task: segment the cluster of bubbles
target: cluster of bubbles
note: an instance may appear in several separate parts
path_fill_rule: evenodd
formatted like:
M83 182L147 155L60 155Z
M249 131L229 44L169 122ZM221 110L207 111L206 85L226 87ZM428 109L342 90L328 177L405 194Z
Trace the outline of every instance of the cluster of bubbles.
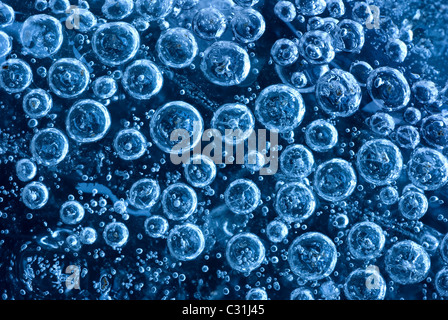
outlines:
M416 26L421 16L407 8L396 22L389 15L387 1L380 8L371 2L339 0L80 0L73 6L66 0L37 0L21 2L3 0L0 6L0 163L3 172L0 190L0 251L2 255L0 289L3 299L242 299L255 300L278 299L306 300L319 299L446 299L448 295L448 186L448 90L440 80L441 73L423 55L438 47L425 48L424 29ZM254 133L271 137L240 159L233 158L232 151L247 148ZM195 153L183 164L172 163L180 139L188 141L181 151ZM79 268L78 287L68 287L66 280L72 278L68 268ZM206 150L222 142L226 146L220 155ZM238 136L226 136L227 131L239 131ZM268 165L277 165L265 174L261 174ZM206 129L220 133L219 140ZM184 136L172 137L179 129Z

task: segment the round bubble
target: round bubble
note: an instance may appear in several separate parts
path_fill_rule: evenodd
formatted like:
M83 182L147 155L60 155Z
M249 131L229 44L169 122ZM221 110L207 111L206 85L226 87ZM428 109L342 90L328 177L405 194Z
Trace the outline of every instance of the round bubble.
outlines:
M419 145L420 141L420 136L419 132L417 128L413 126L403 125L405 126L400 126L396 131L394 140L395 140L399 147L407 149L414 149Z
M86 227L82 229L80 235L80 240L83 244L87 244L88 245L93 244L97 239L97 235L98 237L96 230L90 227Z
M290 40L285 38L277 39L273 45L272 45L270 53L272 58L275 63L281 66L285 66L290 65L297 61L299 57L299 49L296 43Z
M168 153L174 153L185 152L194 148L199 142L202 136L204 126L202 117L198 110L188 103L181 101L174 101L168 103L157 109L151 119L150 126L150 132L152 139L159 149ZM183 141L179 143L178 139Z
M178 221L180 220L184 220L191 216L195 211L197 207L197 197L196 193L192 188L185 184L181 183L175 183L166 188L163 192L161 200L164 214L170 219Z
M415 150L412 154L408 164L408 176L410 180L415 186L424 190L436 190L445 185L448 179L448 160L444 155L436 150L422 147Z
M318 195L325 200L334 202L335 201L340 201L350 196L355 189L357 182L356 174L350 163L342 159L335 158L327 161L318 166L314 176L314 187Z
M53 105L53 101L51 95L42 89L33 89L24 96L22 104L24 111L29 117L37 119L37 118L41 118L48 114Z
M374 139L363 144L357 153L356 163L359 174L368 182L377 185L387 185L399 178L403 167L403 159L399 148L394 144L388 140L384 139Z
M315 210L316 206L316 200L311 190L305 185L299 182L290 182L285 184L278 190L274 205L275 210L278 215L288 223L294 223L301 222L309 218Z
M286 22L291 22L296 18L297 14L296 9L294 5L291 1L286 1L282 0L278 2L277 2L274 7L274 11L275 15L283 21Z
M324 0L295 0L295 3L297 8L302 15L307 16L314 16L319 15L324 12L324 11L326 7L326 1Z
M370 129L375 133L379 135L386 136L393 132L395 128L395 123L393 117L386 113L378 112L377 112L370 117L369 122Z
M264 17L257 11L251 8L247 8L236 12L231 21L231 27L236 40L241 42L246 43L257 41L264 33L266 27Z
M294 273L302 279L310 281L317 281L328 277L333 271L336 265L337 259L337 251L333 242L324 234L317 232L307 232L296 238L291 244L288 250L288 261L292 271Z
M70 4L69 0L49 0L49 6L52 11L52 13L57 14L62 14L67 12L70 8Z
M325 152L333 148L337 144L338 140L338 132L334 125L327 121L322 119L312 121L306 128L305 135L305 140L307 145L314 151L321 152Z
M105 226L103 233L103 237L106 243L114 249L122 247L127 243L129 236L129 231L125 224L120 222L111 222Z
M132 0L106 0L103 5L102 8L102 12L105 16L107 19L114 20L121 20L125 18L130 15L133 11L134 7L134 1Z
M97 18L92 12L87 9L79 8L70 11L72 13L68 18L67 16L66 25L70 28L72 28L82 33L86 33L96 26L97 22Z
M136 54L140 45L140 39L138 31L131 25L125 22L112 22L100 25L96 30L92 38L92 49L102 63L109 66L116 66L121 65L131 60Z
M353 20L365 25L367 23L373 23L373 15L369 5L367 2L359 1L354 3L352 10L352 16Z
M205 50L200 67L206 78L213 83L220 86L231 86L238 85L246 79L249 73L251 65L248 53L241 47L233 42L225 41L219 41L214 43Z
M44 58L52 56L59 51L62 45L63 41L62 24L55 18L45 14L39 14L37 15L33 15L26 19L22 26L20 33L20 39L23 47L26 52L36 58Z
M212 183L216 176L216 166L214 162L207 156L198 154L193 156L184 167L184 173L185 177L189 184L195 187L202 188L207 186Z
M441 296L446 297L448 296L448 267L443 267L442 269L438 271L435 277L434 283L437 291Z
M355 259L359 259L366 260L373 259L380 256L385 244L386 239L383 231L381 227L373 222L366 221L364 222L360 222L354 225L350 230L347 239L347 245L349 250L351 254Z
M0 31L0 58L4 58L5 57L11 52L12 48L12 38L6 33L2 31Z
M311 174L314 164L314 158L312 152L308 149L302 145L297 144L293 144L286 147L282 152L279 158L280 166L283 173L288 177L300 178L304 178Z
M326 32L319 30L311 30L303 34L299 41L299 49L301 54L309 63L314 64L325 64L329 63L333 60L335 56L335 52L334 48L332 44L333 42L331 36Z
M250 180L246 179L237 179L229 184L224 193L225 202L227 206L233 213L238 214L248 214L252 212L257 208L260 203L261 193L259 189L255 183Z
M422 281L427 277L431 263L429 255L422 246L410 240L404 240L393 245L388 251L385 258L386 271L387 271L392 280L399 284L405 285L418 283Z
M33 80L33 76L32 71L29 65L24 61L20 59L9 59L0 64L0 87L4 89L7 93L17 93L22 91L29 87Z
M277 131L283 133L291 131L300 125L303 119L305 112L305 106L301 94L295 89L290 86L282 84L274 84L263 89L255 101L255 114L258 119L268 130Z
M63 203L60 209L60 217L62 222L66 224L73 225L80 223L83 218L84 218L85 212L84 208L78 201L72 200L71 201L67 201Z
M152 179L144 178L135 182L130 189L128 198L131 205L139 209L150 209L158 201L160 194L160 187L157 181Z
M95 95L96 96L101 99L108 99L115 95L118 89L117 83L114 78L113 78L109 76L103 76L98 78L93 82L92 87L93 91Z
M47 204L49 197L49 192L47 188L44 184L40 182L35 181L29 183L23 188L22 193L22 200L26 207L32 210L40 209Z
M246 300L268 300L268 296L266 290L262 288L253 288L249 290L246 295Z
M143 156L146 150L147 143L146 139L142 133L136 129L131 128L125 129L119 131L116 136L114 140L113 146L115 151L121 159L126 160L135 160Z
M194 17L192 22L193 26L193 30L197 36L205 40L214 40L218 39L222 36L225 31L227 26L227 22L226 18L223 13L216 8L212 7L207 7L199 10Z
M264 154L256 150L249 150L244 156L244 164L247 169L254 172L258 171L266 165L266 160Z
M367 81L368 78L370 73L373 69L370 64L364 61L354 61L350 66L349 72L353 75L360 85L366 85Z
M331 17L335 18L339 18L343 16L344 15L346 10L345 7L344 2L341 0L326 0L327 7L328 11L329 12Z
M385 49L386 53L391 60L396 63L402 63L405 59L408 53L407 47L405 43L402 40L398 39L391 39L386 45Z
M165 18L172 10L174 5L174 0L136 0L135 5L137 12L141 15L148 21L154 21Z
M0 28L6 27L12 24L15 20L15 13L14 9L10 6L2 2L0 4Z
M409 107L404 111L403 116L403 120L404 120L410 124L413 125L417 124L421 119L422 115L420 110L416 108L412 107Z
M234 1L238 6L245 7L250 7L258 3L260 1L258 0L234 0Z
M259 267L265 258L265 248L258 236L252 233L240 233L233 236L228 242L226 248L226 258L231 268L242 273L249 273Z
M37 168L36 164L29 159L20 159L16 164L15 168L16 170L16 174L19 180L23 182L29 181L33 179L36 175L37 171Z
M354 76L349 73L339 69L333 69L328 72L319 79L316 85L316 96L319 106L326 112L331 115L339 117L347 117L353 115L358 109L361 101L362 95L360 87Z
M409 191L404 194L400 199L398 205L399 211L404 218L411 220L418 220L424 216L428 209L428 201L427 197L423 193L416 191Z
M160 238L165 237L168 231L169 227L168 221L164 217L157 215L152 215L145 220L144 227L146 232L150 237L155 238Z
M405 107L410 102L410 88L406 79L402 73L396 69L388 67L380 67L372 71L369 76L366 85L370 96L377 105L388 111L396 111Z
M85 91L90 79L90 74L85 65L77 59L71 58L62 58L53 63L48 72L48 80L50 89L58 96L62 98L75 98Z
M198 52L198 46L194 36L189 30L182 28L171 28L161 34L156 44L156 49L159 58L166 66L174 68L184 68L188 66L192 63Z
M448 146L448 118L441 114L436 114L423 118L421 126L421 133L422 137L427 144L432 147L442 149Z
M34 158L37 162L46 166L52 166L56 165L65 159L68 152L69 145L68 141L66 137L60 130L53 128L47 128L39 131L34 135L31 141L30 148L32 154Z
M274 243L279 243L281 242L287 237L288 233L288 229L287 225L283 222L278 220L273 220L267 225L266 229L266 233L269 240Z
M154 63L149 60L137 60L128 66L123 74L122 81L123 86L127 93L132 97L139 100L144 100L149 99L158 93L161 89L163 85L163 76L159 69Z
M337 48L345 52L360 52L364 45L365 41L363 26L359 23L355 21L348 19L344 19L337 24L338 28L336 33L336 37L337 41L335 41Z
M247 106L239 103L229 103L223 105L215 111L210 123L212 128L218 129L220 133L226 143L231 144L238 144L249 138L249 137L253 132L255 124L255 120L253 114ZM230 135L226 133L230 131Z
M397 190L396 188L391 186L387 186L387 187L382 188L380 192L380 199L382 202L383 203L387 205L391 205L397 202L398 200L399 195Z
M431 104L435 102L438 97L439 93L435 83L431 81L425 80L420 80L413 84L412 89L413 95L416 100L420 103L425 104Z
M290 296L290 300L315 300L313 292L309 289L302 287L295 289L291 292Z
M186 261L193 260L199 256L203 251L205 247L205 241L204 236L200 228L196 225L189 223L174 226L169 233L167 240L167 243L170 254L177 260Z
M89 143L97 141L103 138L109 130L111 122L110 114L105 106L98 102L90 99L86 99L84 100L80 100L71 107L66 118L66 127L68 135L74 140L80 143Z
M386 282L377 269L378 268L359 268L350 273L344 285L344 293L348 300L382 300L385 298L387 287Z

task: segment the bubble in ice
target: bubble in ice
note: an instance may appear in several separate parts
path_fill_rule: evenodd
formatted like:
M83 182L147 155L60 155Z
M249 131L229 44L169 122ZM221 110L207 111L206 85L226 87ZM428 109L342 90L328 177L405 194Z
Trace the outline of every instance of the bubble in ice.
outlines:
M49 199L49 192L47 186L42 183L38 181L34 181L27 184L22 190L22 200L26 207L32 210L36 210L41 208L46 205Z
M118 90L118 86L116 81L113 77L109 76L102 76L98 78L92 83L92 88L94 95L100 99L108 99L114 96Z
M416 191L409 191L404 194L400 199L398 205L399 211L404 218L411 220L417 220L423 217L426 213L428 209L428 200L424 193Z
M397 202L399 197L399 196L398 192L396 188L392 186L387 186L382 188L379 195L382 202L383 203L387 205L391 205Z
M368 122L369 122L370 129L375 133L382 136L387 136L393 132L395 128L395 122L392 116L386 113L381 112L377 112L371 116Z
M439 113L437 114L430 115L422 119L420 132L424 141L430 146L438 149L442 149L448 146L448 118L444 115Z
M419 103L424 104L430 104L434 103L437 99L439 94L439 92L436 85L433 81L425 80L421 80L416 82L412 85L412 90L413 96Z
M271 48L270 53L272 58L275 63L279 65L284 66L292 64L298 60L299 56L299 48L295 42L285 38L282 38L275 41Z
M431 263L429 255L422 246L411 240L403 240L393 245L387 252L385 259L386 270L393 281L399 284L405 285L418 283L422 281L427 277Z
M313 292L311 290L304 287L300 287L295 289L290 293L290 300L315 300Z
M79 60L72 58L61 58L53 63L48 72L48 80L50 89L58 96L62 98L75 98L82 94L86 89L89 83L90 77L90 73L84 64Z
M179 149L174 148L178 143L178 137L182 137L182 140L186 140L185 145L182 141L182 146L180 146L183 152L193 149L199 142L202 136L204 126L202 117L198 110L188 103L181 101L173 101L165 104L161 107L157 109L151 119L150 126L150 134L153 141L162 151L169 153L179 153ZM177 132L179 135L172 138L171 136Z
M15 12L13 8L7 4L2 2L0 4L0 27L3 28L9 26L13 24L15 20Z
M264 34L266 26L264 18L261 13L257 11L252 8L245 8L247 9L238 10L233 17L231 21L231 28L235 37L238 42L247 43L256 41Z
M314 151L321 152L325 152L333 148L337 144L338 140L338 132L335 126L329 122L325 120L321 119L313 120L306 128L305 135L305 139L307 146Z
M210 122L211 127L218 130L227 144L238 144L248 139L250 135L254 132L255 119L251 111L246 105L238 103L229 103L223 105L216 110ZM231 132L231 135L226 133Z
M326 278L334 271L337 260L337 251L334 243L324 234L317 232L307 232L296 238L291 244L288 250L288 261L292 271L294 273L301 279L311 281L317 281Z
M51 95L46 91L40 88L36 88L29 91L23 98L22 104L24 112L30 117L36 119L41 118L47 115L51 109L53 105L53 101Z
M314 188L319 196L325 200L334 202L343 200L349 197L354 191L357 184L357 180L355 172L352 166L348 161L338 158L334 158L319 165L314 175Z
M333 46L333 42L331 36L326 32L319 30L313 30L305 32L299 41L299 49L301 54L309 63L314 64L325 64L330 63L334 59L335 55L335 50Z
M316 96L319 106L326 112L331 115L339 117L347 117L353 115L358 109L361 102L362 95L360 87L354 76L347 72L340 69L333 69L328 72L319 79L316 85Z
M177 221L186 219L192 215L195 211L197 207L198 202L196 192L189 186L183 183L176 183L169 186L163 191L161 199L164 214L168 219Z
M200 67L205 77L211 82L220 86L232 86L237 85L244 81L248 75L251 67L251 63L247 51L240 46L233 42L227 41L219 41L214 43L205 50Z
M77 101L70 109L66 119L66 129L69 136L71 138L77 142L82 143L89 143L97 141L103 138L107 133L110 127L111 121L109 112L104 105L94 100L87 99Z
M120 222L109 222L105 227L103 233L103 237L107 245L108 245L115 249L123 247L127 242L129 238L129 231L127 227L124 223Z
M356 259L368 260L376 258L380 256L385 245L386 239L385 234L380 226L373 222L368 221L364 221L355 224L350 230L347 239L347 245L350 252L352 256Z
M135 160L143 156L146 150L147 142L145 137L139 130L132 128L127 129L123 129L118 132L115 138L113 143L114 149L117 153L120 158L124 160Z
M344 293L347 299L352 300L382 300L385 298L387 287L386 282L377 269L368 267L366 268L359 268L351 272L348 277L344 285Z
M448 179L448 160L443 154L436 150L424 147L420 147L413 152L408 163L408 176L410 180L415 186L424 190L436 190L445 185Z
M314 16L319 15L323 13L326 7L326 1L324 0L295 0L295 3L299 13L305 16Z
M204 155L198 154L190 158L184 168L184 174L186 179L188 183L194 187L202 188L207 186L215 180L217 170L214 162L208 157Z
M193 30L197 36L205 40L214 40L218 39L222 36L226 29L227 25L227 19L221 11L214 7L207 7L199 10L195 15L192 22Z
M419 145L420 141L420 136L419 132L417 128L413 126L404 125L397 128L395 135L395 139L394 139L398 145L402 148L409 149L414 149Z
M408 53L407 46L402 40L398 39L391 39L386 45L385 49L388 56L393 62L398 63L402 63L405 59Z
M248 214L252 212L259 206L261 198L261 194L259 189L256 184L252 181L248 179L238 179L231 182L226 189L224 193L224 197L226 205L233 213L238 214Z
M169 233L167 239L167 245L171 256L178 260L184 261L188 261L196 259L203 251L205 247L205 241L203 233L201 229L197 225L190 223L184 223L186 224L177 225L172 228Z
M439 249L440 254L442 258L445 263L448 263L448 232L443 238L440 244Z
M363 26L359 23L353 20L347 19L339 21L337 30L336 35L337 42L335 40L336 48L345 52L360 52L364 45L365 41L364 30Z
M136 11L148 21L154 21L165 18L172 11L174 4L174 0L135 0L135 7Z
M439 294L444 297L448 296L448 267L444 267L438 271L435 277L434 281L436 289Z
M279 158L280 166L282 172L288 177L300 178L304 178L311 174L314 164L314 157L311 151L304 146L299 144L294 144L286 147L282 152Z
M44 58L52 56L60 50L63 42L62 24L55 18L46 14L39 14L37 15L33 15L26 19L22 26L20 33L20 38L23 49L29 54L36 58Z
M97 239L98 235L96 230L94 228L90 227L83 227L80 233L80 241L84 244L90 245L94 243Z
M262 288L253 288L249 290L246 295L246 300L268 300L268 296L266 290Z
M279 220L273 220L267 225L266 229L266 233L269 240L274 243L279 243L281 242L287 237L288 233L288 229L287 225L283 222Z
M274 207L277 214L285 221L289 223L294 223L301 222L309 218L314 212L316 208L316 200L313 193L307 186L300 182L287 182L278 191L275 200Z
M70 8L70 4L69 0L50 0L48 4L50 9L51 9L52 13L57 14L62 14L67 12Z
M300 125L303 119L305 112L305 106L301 94L295 89L290 86L282 84L274 84L263 89L255 101L255 114L259 121L264 125L266 129L276 131L283 133L291 131Z
M122 81L123 87L128 94L132 97L139 100L144 100L149 99L158 93L159 93L163 85L163 77L158 67L152 62L149 60L143 59L141 60L137 60L127 66L127 67L123 74Z
M31 68L28 63L20 59L12 58L14 59L9 59L1 63L0 68L0 87L4 89L7 93L17 93L23 91L30 86L33 80L33 74Z
M72 25L72 26L76 26L75 28L78 32L85 33L86 33L92 30L97 24L97 19L95 15L90 11L88 9L80 8L76 8L78 9L72 11L72 15L70 15L67 19L66 23L68 23Z
M400 149L390 141L385 139L376 139L365 142L358 151L356 157L356 163L359 174L368 182L377 185L387 185L399 178L403 167L403 158Z
M234 1L238 6L245 7L250 7L258 3L260 1L258 0L234 0Z
M159 59L166 65L173 68L184 68L190 65L195 58L198 52L198 46L195 38L192 32L184 28L170 28L161 34L156 44L156 48Z
M107 19L114 20L121 20L127 17L133 12L134 6L134 1L132 0L106 0L101 8L103 13Z
M244 156L244 164L247 169L254 172L259 171L262 167L266 165L266 160L264 154L256 150L249 150Z
M169 226L168 220L159 215L152 215L145 220L144 225L145 230L148 235L153 238L158 238L165 237L168 232Z
M346 10L344 2L341 0L326 0L326 6L329 13L331 17L335 18L339 18L343 16L344 15Z
M365 86L367 82L368 76L369 78L370 73L373 69L370 64L364 61L354 61L350 66L349 72L353 75L360 85L361 85Z
M5 57L11 52L12 48L12 38L6 33L2 31L0 31L0 58L4 58Z
M364 25L369 22L373 23L373 14L368 3L363 1L357 1L359 2L355 2L352 8L352 18L359 23Z
M142 210L149 209L155 205L159 198L160 194L160 188L159 184L156 180L147 178L142 178L134 183L129 191L128 199L130 204L135 207Z
M61 207L59 212L61 220L64 224L73 225L80 223L84 217L85 213L85 209L84 208L79 202L74 200L70 200L63 203Z
M138 31L131 24L124 22L111 22L109 23L104 23L98 27L92 37L92 49L100 61L104 64L110 66L116 66L121 65L131 60L136 54L140 45L140 37Z
M30 148L33 157L37 162L46 166L52 166L56 165L65 159L68 152L69 146L68 140L64 134L59 130L55 128L47 128L38 131L33 137L31 141Z
M225 252L227 261L232 269L242 273L249 273L261 266L262 263L265 258L265 248L259 237L252 233L239 233L233 236L227 243Z
M407 107L403 114L403 120L404 120L410 124L413 125L417 124L421 119L422 115L420 110L414 107Z
M29 159L25 158L17 161L15 167L17 176L20 181L25 182L32 180L36 175L37 171L37 167L35 163Z
M274 11L275 15L283 21L286 22L291 22L296 18L297 14L296 9L293 3L290 1L281 0L276 3L274 7Z

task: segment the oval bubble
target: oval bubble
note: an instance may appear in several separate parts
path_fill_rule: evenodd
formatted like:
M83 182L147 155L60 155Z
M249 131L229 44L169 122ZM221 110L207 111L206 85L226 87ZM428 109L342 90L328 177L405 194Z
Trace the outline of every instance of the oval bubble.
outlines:
M51 95L42 89L33 89L24 96L22 104L24 111L29 117L37 119L43 117L47 115L51 109L53 105L53 101Z
M309 218L314 213L316 206L316 202L313 192L306 186L299 182L289 182L282 186L277 193L275 200L274 207L277 214L284 220L289 223L294 223L301 222Z
M48 72L48 80L50 89L58 96L62 98L75 98L84 92L88 85L90 78L90 74L85 65L77 59L69 58L62 58L53 63Z
M226 248L226 258L231 268L242 273L249 273L259 267L265 258L265 248L258 236L252 233L240 233L233 236L228 242Z
M144 100L149 99L160 92L163 85L163 76L159 69L154 63L149 60L137 60L128 66L123 74L122 81L123 86L127 93L132 97L139 100Z
M29 65L24 61L20 59L9 59L0 64L0 87L4 89L7 93L17 93L22 91L29 87L33 80L33 76L32 71Z
M141 132L136 129L131 128L129 129L124 129L119 131L116 136L114 140L113 146L115 151L121 159L126 160L135 160L143 156L146 150L147 143L146 139Z
M22 193L22 201L28 208L32 210L36 210L41 208L47 204L49 197L49 193L47 188L44 184L40 182L35 181L29 183L23 188Z
M32 154L34 158L37 162L42 164L46 166L52 166L56 165L65 159L68 152L69 146L68 140L65 136L60 130L53 128L47 128L39 131L34 135L31 141L30 148Z
M237 179L229 184L224 193L225 202L227 206L233 213L238 214L247 214L253 212L257 208L260 203L261 197L261 193L259 189L255 183L250 180L246 179Z
M128 198L131 205L141 210L145 209L149 209L154 206L154 204L158 201L160 194L160 187L157 181L152 179L144 178L135 182L130 189Z
M115 249L123 247L127 243L129 236L129 231L125 224L120 222L109 222L105 227L103 233L103 237L106 243L110 246Z
M386 238L382 228L375 223L367 221L363 221L355 224L350 230L347 239L347 245L349 250L351 254L355 259L359 259L366 260L373 259L380 256L385 244Z
M169 219L178 221L187 219L194 213L197 207L198 202L196 192L192 188L185 184L181 183L175 183L166 188L163 192L161 200L164 213Z
M196 259L203 251L205 247L205 241L204 236L201 230L197 225L189 223L174 226L170 231L168 236L167 241L168 248L170 253L175 259L183 261L188 261Z
M85 211L83 206L77 201L72 200L74 201L68 201L63 203L60 209L60 217L62 222L66 224L73 225L80 223L81 221L84 217Z

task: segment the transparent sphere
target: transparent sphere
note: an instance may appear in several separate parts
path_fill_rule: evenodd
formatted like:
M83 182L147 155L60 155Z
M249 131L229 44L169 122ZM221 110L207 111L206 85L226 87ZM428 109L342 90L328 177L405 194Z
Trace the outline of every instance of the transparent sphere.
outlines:
M206 78L213 83L220 86L231 86L238 85L246 79L249 73L251 65L248 53L241 47L233 42L225 41L219 41L214 43L205 50L200 67Z
M123 129L118 132L114 140L113 146L115 151L121 159L126 160L135 160L143 156L146 150L147 142L145 136L141 132L136 129L131 128L129 129Z
M247 293L245 298L247 299L245 300L268 300L268 296L266 290L265 290L261 288L251 288Z
M333 148L337 144L338 140L338 132L334 125L327 121L322 119L312 121L306 128L305 135L305 140L307 145L314 151L321 152L325 152Z
M434 283L437 291L441 296L446 297L448 296L448 267L444 267L438 271L435 277Z
M384 139L375 139L365 142L358 151L356 157L356 163L359 174L368 182L377 185L386 185L398 179L400 176L401 171L403 167L403 160L400 149L394 144L388 140Z
M114 249L122 247L127 243L129 236L129 231L125 224L120 222L109 222L105 227L103 233L103 237L106 243Z
M288 177L300 178L304 178L311 174L314 164L314 158L312 152L308 149L302 145L298 144L294 144L292 145L288 145L282 152L279 158L280 166L282 172Z
M299 57L299 49L296 43L290 40L285 38L277 39L273 45L272 45L270 53L272 58L275 63L279 65L284 66L290 65L296 62Z
M349 72L353 75L358 82L358 83L362 85L366 85L367 81L368 78L370 73L373 69L370 64L364 61L354 61L350 66Z
M333 42L331 36L326 32L319 30L312 30L304 33L299 42L299 49L301 54L309 63L314 64L326 64L332 61L335 56L335 52L334 48L332 44Z
M134 1L132 0L106 0L103 5L101 9L102 9L102 12L107 19L112 20L121 20L125 18L130 15L133 11L134 7Z
M419 109L412 107L407 107L403 114L403 120L404 120L409 123L409 124L414 125L420 121L422 116L421 112Z
M396 111L405 107L410 102L410 88L406 79L402 73L396 69L388 67L380 67L372 71L369 76L366 85L369 93L373 101L379 106L388 111Z
M59 212L60 216L62 222L66 224L73 225L80 223L83 218L84 218L85 212L84 207L77 201L73 200L71 201L67 201L63 203L61 207Z
M255 119L251 111L246 105L238 103L229 103L223 105L215 111L210 123L211 127L218 130L226 143L231 144L238 144L249 138L249 137L253 132L255 124Z
M159 58L166 66L174 68L184 68L190 65L195 58L198 52L198 46L195 37L189 30L182 28L171 28L161 34L156 44L156 50Z
M104 64L110 66L116 66L121 65L131 60L136 54L140 45L140 39L138 31L132 25L125 22L113 22L100 25L96 30L92 38L92 49L100 61Z
M214 40L218 39L222 36L225 31L227 26L227 22L226 18L223 13L216 8L212 7L207 7L199 10L194 17L192 22L193 26L193 30L197 36L205 40Z
M421 134L424 141L430 146L435 148L442 149L448 146L448 118L442 114L433 114L423 119L421 125Z
M0 58L4 58L5 57L11 52L12 48L12 38L6 33L2 31L0 31Z
M291 269L299 278L310 281L315 281L323 279L329 276L334 270L337 260L337 251L333 242L324 234L317 232L307 232L296 238L291 244L288 250L288 261Z
M261 193L259 189L256 184L252 181L247 179L238 179L231 182L226 189L224 193L224 197L226 205L233 213L238 214L248 214L252 212L257 208L260 203L261 197Z
M402 285L419 283L427 277L431 264L430 257L423 247L411 240L404 240L393 245L387 252L385 259L386 270L393 281Z
M60 130L53 128L46 128L38 131L33 137L31 141L30 148L33 157L37 162L46 166L52 166L56 165L65 159L68 152L69 146L68 141L66 137Z
M387 186L387 187L382 188L379 195L380 195L380 200L386 205L391 205L397 202L399 197L399 196L398 192L396 188L391 186Z
M37 118L41 118L48 114L53 105L53 101L51 95L43 89L32 89L24 96L22 104L24 111L29 117L37 119Z
M82 229L80 233L80 240L83 244L87 244L88 245L93 244L97 239L97 235L98 237L96 230L90 227L86 227Z
M398 39L391 39L386 45L385 49L386 53L391 60L396 63L402 63L405 59L408 53L407 47L405 43L402 40Z
M439 93L435 83L431 81L425 80L422 80L415 82L412 87L412 92L415 99L419 102L423 104L431 104L435 102L437 100Z
M62 14L68 12L66 11L70 9L70 4L69 0L49 0L48 2L49 7L54 14Z
M94 94L100 99L108 99L115 95L118 89L118 87L117 83L114 78L113 78L109 76L103 76L98 78L93 82L92 87Z
M135 3L136 11L148 21L154 21L165 18L172 10L174 5L174 0L136 0Z
M350 273L344 285L344 293L347 299L352 300L382 300L385 298L387 287L386 282L379 272L376 268L359 268Z
M215 179L216 175L216 166L214 162L208 157L203 155L198 154L190 158L189 162L185 165L184 169L184 173L185 177L189 184L195 187L202 188L208 186Z
M401 197L399 201L398 206L399 211L404 218L411 220L418 220L424 216L428 209L428 200L424 193L416 191L408 191Z
M258 171L266 165L266 160L264 154L256 150L249 150L244 156L244 164L247 169L254 172Z
M129 192L129 196L128 197L130 204L139 209L150 209L158 201L160 194L160 187L157 181L152 179L144 178L135 182L132 186Z
M407 149L414 149L419 145L420 141L420 136L419 132L417 128L413 126L403 125L405 126L400 126L396 131L394 140L395 140L399 147Z
M301 94L295 89L290 86L282 84L274 84L263 89L255 101L255 114L259 121L264 125L266 129L283 133L291 131L300 125L303 119L305 112L305 106Z
M0 87L4 89L7 93L17 93L22 91L29 87L33 80L33 76L32 71L29 65L24 61L20 59L9 59L0 64Z
M345 52L360 52L364 45L365 41L364 30L363 26L359 23L355 21L348 19L344 19L337 24L338 28L336 34L336 48Z
M240 233L235 235L227 242L226 251L226 258L231 268L242 273L249 273L259 267L265 258L265 248L258 236L252 233Z
M169 227L168 221L164 217L157 215L152 215L146 219L144 225L145 231L150 237L154 238L158 238L165 237L168 231Z
M395 128L395 123L393 117L386 113L378 112L377 112L370 117L369 122L370 129L375 133L379 135L386 136L393 132Z
M234 0L234 1L238 6L245 7L250 7L258 3L260 1L258 0Z
M22 201L28 209L34 210L42 208L48 202L49 196L49 192L47 188L44 184L40 182L35 181L27 184L22 190Z
M197 145L202 137L203 129L203 120L201 115L196 108L186 102L180 101L174 101L168 103L157 109L151 119L150 126L150 133L152 139L159 149L168 153L176 153L189 151ZM173 148L180 143L179 149ZM182 142L177 141L181 137Z
M334 202L343 200L350 196L355 189L357 182L356 174L350 163L342 159L334 158L336 159L329 160L319 165L314 175L314 187L318 195L325 200Z
M37 167L36 164L29 159L21 159L15 164L16 174L17 176L20 181L25 182L32 180L36 175L37 171Z
M239 10L236 12L231 21L231 27L236 40L243 43L247 43L257 41L264 33L266 27L264 17L257 11L251 8L246 8L248 9Z
M77 59L71 58L62 58L53 63L48 72L48 80L50 89L58 96L62 98L75 98L85 91L90 79L90 74L85 65Z
M205 245L205 241L204 236L200 228L196 225L189 223L174 226L170 231L167 238L167 243L169 251L172 257L178 260L185 261L193 260L199 256L203 252Z
M368 3L363 1L359 1L354 3L352 10L352 19L362 24L365 24L369 22L373 22L373 16L372 12Z
M183 183L176 183L169 186L163 191L161 200L164 214L171 220L184 220L191 216L195 211L197 207L198 202L196 192L192 188L187 185Z
M288 233L288 229L287 225L283 222L279 220L273 220L267 225L266 229L266 233L269 240L274 243L278 243L281 242L287 237Z
M326 7L326 1L324 0L295 0L295 3L299 13L305 16L314 16L319 15L324 12L324 11Z
M354 76L349 73L339 69L332 69L321 77L319 79L316 85L316 96L319 106L326 112L331 115L339 117L347 117L353 115L358 109L361 101L362 95L360 87Z
M339 18L343 16L345 13L346 9L343 1L341 0L326 0L327 8L328 12L329 12L331 17L335 18Z
M59 51L63 42L63 32L61 23L55 18L49 15L43 14L39 14L37 15L33 15L26 19L22 26L20 33L20 41L25 52L36 58L45 58L53 55Z
M359 259L366 260L373 259L380 256L385 244L386 239L382 228L378 225L372 222L364 221L356 224L351 228L347 237L347 245L349 250L351 254L355 259Z
M445 263L448 263L448 232L443 238L440 244L439 248L440 254L442 258Z
M284 184L278 191L275 200L274 207L277 214L284 220L289 223L294 223L301 222L309 218L315 210L316 206L316 200L312 191L305 185L299 182L290 182Z
M297 14L296 9L293 3L290 1L280 0L282 1L277 2L274 7L274 11L275 15L283 21L286 22L291 22L296 18Z
M15 20L15 13L14 9L10 6L2 2L0 4L0 28L6 27L12 24Z
M290 300L315 300L313 292L309 289L302 287L301 287L293 290L290 295Z
M128 94L132 97L139 100L144 100L149 99L158 93L159 93L163 85L163 77L158 67L153 62L143 59L145 60L137 60L128 66L123 74L122 81L123 87Z
M79 32L86 33L92 30L97 24L97 18L92 12L87 9L79 8L71 11L71 15L67 17L66 23L69 27L73 28Z
M80 100L71 107L66 118L66 127L68 135L74 140L80 143L89 143L97 141L103 138L109 130L111 122L111 118L109 112L105 106L94 100L86 99L84 100Z
M422 147L415 150L411 155L411 157L408 163L408 176L410 180L415 186L424 190L436 190L445 185L448 179L448 160L444 155L436 150Z

